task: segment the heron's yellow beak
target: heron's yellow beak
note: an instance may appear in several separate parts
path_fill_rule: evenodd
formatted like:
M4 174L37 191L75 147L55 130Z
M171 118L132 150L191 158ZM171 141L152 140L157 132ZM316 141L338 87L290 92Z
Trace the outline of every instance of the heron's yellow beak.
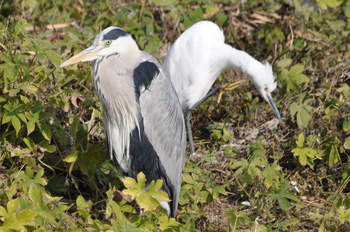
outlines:
M63 67L74 64L78 62L91 61L96 59L100 56L98 56L98 52L101 50L100 46L93 45L88 48L84 50L78 54L72 57L61 64L60 67Z

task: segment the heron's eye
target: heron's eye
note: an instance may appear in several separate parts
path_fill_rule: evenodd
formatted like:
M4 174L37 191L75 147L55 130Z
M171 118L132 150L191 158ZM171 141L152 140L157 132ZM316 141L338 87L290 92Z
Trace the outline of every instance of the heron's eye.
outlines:
M108 45L112 44L111 43L111 40L109 40L105 43Z

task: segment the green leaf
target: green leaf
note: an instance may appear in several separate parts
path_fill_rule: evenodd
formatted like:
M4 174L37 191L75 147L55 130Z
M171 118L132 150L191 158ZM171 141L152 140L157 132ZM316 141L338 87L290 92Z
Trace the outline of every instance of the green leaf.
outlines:
M341 224L345 224L345 222L348 222L349 224L350 220L350 209L347 209L345 212L344 206L340 206L338 209L338 212L340 216L340 222Z
M284 209L284 211L288 209L289 205L290 205L287 199L283 197L279 196L277 199L279 203L279 207L280 206L283 211Z
M182 176L182 181L186 183L192 184L193 185L197 183L197 181L196 181L191 177L192 176L186 173L183 173Z
M46 51L46 55L55 66L55 67L59 67L59 65L63 62L60 56L55 52L51 50L47 50L49 51Z
M218 185L214 187L212 191L213 199L220 203L221 203L219 198L219 194L221 194L227 196L227 192L226 192L224 187L220 185Z
M299 64L295 64L297 65L292 66L290 70L289 75L293 78L297 76L303 72L304 68L304 66Z
M51 140L51 130L49 126L45 123L41 121L40 121L38 122L37 123L38 127L42 134L44 138L50 142Z
M16 220L16 214L12 213L14 214L9 215L3 223L0 229L4 229L3 231L7 232L9 231L16 230L18 231L23 230L24 232L25 228L22 226L24 225L19 224Z
M344 119L343 124L343 131L348 132L350 131L350 119Z
M265 180L264 182L267 187L270 187L272 184L274 180L278 180L279 176L277 172L281 168L276 164L278 163L274 163L270 165L268 161L266 161L262 164L265 166L264 172L263 170L262 174L265 178Z
M287 210L290 204L288 200L299 201L298 199L293 193L287 192L290 185L290 183L283 183L280 188L277 192L275 191L270 191L267 193L271 196L270 198L272 202L275 202L277 200L282 210Z
M76 202L78 209L79 214L83 219L86 223L90 224L92 223L92 219L90 213L90 209L92 205L92 202L90 201L85 201L85 200L80 194L77 198Z
M13 126L16 132L16 136L18 137L18 134L21 128L21 123L18 117L16 116L12 116L11 119L12 126Z
M23 138L23 142L26 144L30 151L34 152L34 145L35 145L32 139L30 138Z
M288 58L281 60L277 63L277 66L281 68L285 68L291 64L292 63L292 59Z
M300 164L302 164L304 167L307 163L307 156L303 149L301 148L296 148L291 151L298 156L299 156L299 160Z
M47 185L47 180L46 182L45 178L42 178L44 174L44 169L40 169L37 173L35 177L34 178L34 182L39 185L43 186Z
M304 93L300 95L297 100L290 105L290 110L292 118L293 117L296 115L298 127L300 128L304 128L307 127L312 118L311 113L312 111L313 113L313 107L308 105L310 103L314 100L312 99L303 100L306 96L306 93Z
M18 70L17 66L14 64L8 64L7 67L4 72L4 78L10 82L13 82L17 80Z
M227 210L224 210L223 216L228 217L228 219L231 225L232 228L233 226L233 231L235 231L236 227L237 227L243 224L247 224L251 222L251 221L249 218L249 214L248 214L244 212L239 212L235 209L231 209Z
M47 150L45 151L51 153L52 153L56 151L56 146L54 145L50 145L49 141L45 140L42 140L39 144L39 146Z
M330 166L332 166L337 163L340 159L340 157L337 147L335 145L331 145L330 149L329 150L328 162Z
M170 230L174 230L181 226L181 223L177 222L174 218L169 218L166 216L162 216L159 218L160 224L159 229L162 231Z

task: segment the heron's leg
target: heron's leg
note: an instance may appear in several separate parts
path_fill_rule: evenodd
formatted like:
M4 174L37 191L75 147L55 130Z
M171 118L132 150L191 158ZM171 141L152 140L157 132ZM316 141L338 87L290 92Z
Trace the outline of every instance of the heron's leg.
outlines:
M190 150L190 151L191 156L194 152L195 153L194 147L192 134L191 127L190 118L191 110L186 110L185 115L185 121L187 129L188 138Z

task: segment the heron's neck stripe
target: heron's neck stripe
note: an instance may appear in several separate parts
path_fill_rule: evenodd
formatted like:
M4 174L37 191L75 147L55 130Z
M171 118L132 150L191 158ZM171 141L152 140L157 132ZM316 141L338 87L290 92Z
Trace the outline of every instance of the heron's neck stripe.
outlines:
M136 93L139 98L140 94L140 88L145 87L143 88L148 89L151 84L152 80L160 73L160 71L156 64L152 63L154 62L145 61L135 68L134 73L134 81Z

